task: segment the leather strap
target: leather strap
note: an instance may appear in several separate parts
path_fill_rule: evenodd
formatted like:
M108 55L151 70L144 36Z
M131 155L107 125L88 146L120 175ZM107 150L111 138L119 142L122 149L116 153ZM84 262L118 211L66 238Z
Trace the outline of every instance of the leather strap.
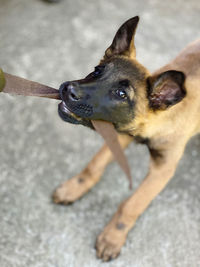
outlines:
M5 87L4 87L2 92L6 93L13 94L28 96L36 96L49 98L56 99L61 99L59 95L59 91L58 90L48 86L22 78L6 73L4 73L4 75L6 82Z
M116 160L122 169L125 173L129 181L129 188L132 189L132 180L131 173L126 156L125 155L118 140L118 136L116 131L112 123L104 121L96 120L92 120L92 123L97 132L103 137L113 154Z

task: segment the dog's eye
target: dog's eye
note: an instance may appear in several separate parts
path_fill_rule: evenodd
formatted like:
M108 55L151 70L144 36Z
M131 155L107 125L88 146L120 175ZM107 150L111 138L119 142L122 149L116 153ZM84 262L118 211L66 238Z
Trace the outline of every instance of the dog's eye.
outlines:
M121 89L117 89L115 92L117 96L123 99L126 99L127 98L127 94L126 94L125 90Z
M129 80L122 80L120 81L119 82L118 88L115 92L115 94L122 99L127 99L126 87L127 89L130 85L130 84Z

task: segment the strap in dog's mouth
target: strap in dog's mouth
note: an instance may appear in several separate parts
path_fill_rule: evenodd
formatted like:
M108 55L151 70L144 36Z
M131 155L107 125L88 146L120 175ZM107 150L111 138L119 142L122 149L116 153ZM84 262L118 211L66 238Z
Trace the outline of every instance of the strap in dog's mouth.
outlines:
M96 120L92 120L92 123L97 132L103 137L106 142L108 146L112 152L116 160L122 169L125 173L129 181L129 188L132 189L132 181L131 172L128 163L127 159L119 143L117 133L112 123L104 121Z
M54 88L35 82L19 77L6 73L4 73L5 81L5 85L2 91L2 92L6 93L13 94L28 96L34 96L50 98L54 99L59 100L61 99L58 90Z

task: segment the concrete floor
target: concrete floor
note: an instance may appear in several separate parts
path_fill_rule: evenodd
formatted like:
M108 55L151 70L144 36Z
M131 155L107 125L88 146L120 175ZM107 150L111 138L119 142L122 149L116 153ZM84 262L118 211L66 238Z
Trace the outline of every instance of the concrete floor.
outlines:
M0 267L90 267L108 266L119 267L200 267L200 183L199 179L200 167L200 136L195 137L188 145L176 173L175 177L168 186L154 201L130 233L119 258L112 262L104 263L96 259L94 245L96 237L107 223L121 201L130 194L126 179L115 162L107 170L101 182L85 197L70 207L54 205L51 201L51 195L56 186L82 169L102 143L102 139L95 133L81 126L75 126L62 122L57 115L57 101L30 97L15 97L1 94L0 99L0 151ZM0 0L0 65L5 71L56 87L63 81L82 77L92 70L111 41L118 26L127 19L135 15L140 15L141 19L136 36L137 58L152 71L170 60L188 43L199 37L200 21L200 0L183 1L179 0L170 1L150 0L131 1L127 0L104 0L98 1L64 0L58 4L50 4L37 0ZM135 188L140 184L147 170L148 162L147 149L143 146L133 144L127 151L131 165Z

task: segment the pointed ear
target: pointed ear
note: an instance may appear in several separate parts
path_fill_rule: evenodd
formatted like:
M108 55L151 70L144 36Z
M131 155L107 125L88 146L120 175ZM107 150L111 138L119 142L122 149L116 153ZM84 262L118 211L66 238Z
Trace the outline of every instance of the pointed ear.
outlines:
M109 58L115 55L125 55L130 57L135 58L136 52L135 54L134 37L138 22L139 22L139 17L137 16L135 17L134 17L125 22L119 29L116 34L111 45L105 52L105 58Z
M148 96L150 107L155 110L158 109L163 110L169 107L170 106L174 105L181 101L185 96L186 95L186 91L184 86L185 76L183 72L175 71L176 70L172 70L161 73L157 76L148 78Z

